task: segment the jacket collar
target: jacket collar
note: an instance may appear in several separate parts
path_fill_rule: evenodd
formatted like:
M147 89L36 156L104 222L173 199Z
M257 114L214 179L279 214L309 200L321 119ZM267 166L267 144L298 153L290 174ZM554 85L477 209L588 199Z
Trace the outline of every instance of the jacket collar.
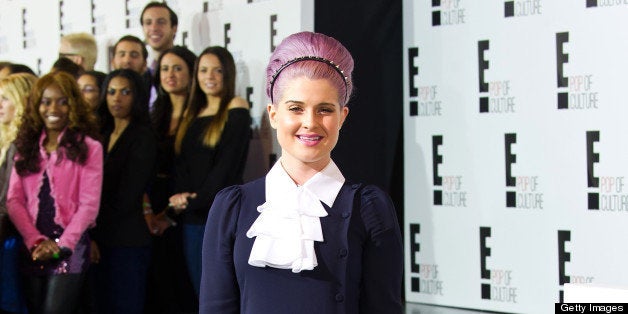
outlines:
M47 135L45 128L43 128L39 140L39 146L40 152L42 155L46 155L47 153L43 144L44 140L46 139ZM57 138L57 141L59 144L64 135L67 129L67 127L60 132Z
M335 163L331 160L330 163L322 170L316 174L305 183L303 185L306 189L313 193L318 199L330 207L332 207L335 200L341 188L345 181L344 177ZM268 173L266 179L266 200L270 199L275 200L284 198L286 192L295 190L298 186L287 173L281 164L281 160L278 160Z

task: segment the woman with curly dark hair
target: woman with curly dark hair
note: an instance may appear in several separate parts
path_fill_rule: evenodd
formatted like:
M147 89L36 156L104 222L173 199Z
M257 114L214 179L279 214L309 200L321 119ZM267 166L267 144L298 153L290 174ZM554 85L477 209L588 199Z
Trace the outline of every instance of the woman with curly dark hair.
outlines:
M53 72L39 79L32 90L15 143L17 149L14 167L11 175L7 200L8 213L24 240L26 255L22 262L27 303L30 313L72 313L77 306L85 272L89 264L90 242L87 229L94 225L100 202L103 162L102 148L97 139L97 126L95 117L89 109L74 78L67 73Z

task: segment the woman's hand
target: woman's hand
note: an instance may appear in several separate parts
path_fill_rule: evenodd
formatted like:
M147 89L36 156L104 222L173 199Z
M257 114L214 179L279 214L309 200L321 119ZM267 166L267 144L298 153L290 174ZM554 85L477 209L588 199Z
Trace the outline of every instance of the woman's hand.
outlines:
M156 215L154 215L152 222L153 230L152 228L153 235L161 236L165 231L165 230L174 225L172 221L166 216L166 212L162 210L162 212Z
M155 219L156 215L155 214L151 212L152 213L144 213L144 218L148 228L151 234L155 235L158 231L157 227L155 224Z
M147 214L144 216L149 229L152 235L158 236L162 235L164 231L172 225L171 223L165 215L165 211L160 212L162 213L156 214Z
M58 257L60 252L60 248L54 240L48 239L38 244L32 251L31 256L34 261L37 260L44 261L48 260L52 258L56 255Z
M175 211L176 215L182 212L187 207L188 203L188 199L193 199L197 197L196 193L182 192L184 193L179 193L174 195L169 198L169 206L173 207Z

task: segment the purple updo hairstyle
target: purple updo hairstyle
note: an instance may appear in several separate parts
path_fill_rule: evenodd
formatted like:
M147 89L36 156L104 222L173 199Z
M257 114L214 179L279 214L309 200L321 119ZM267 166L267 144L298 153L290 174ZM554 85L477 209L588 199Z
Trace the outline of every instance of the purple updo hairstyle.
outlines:
M312 79L327 79L338 91L339 103L341 107L347 104L353 91L352 76L354 61L349 52L340 42L333 38L319 33L309 32L299 32L286 37L276 48L271 56L266 71L266 94L276 105L289 81L302 76ZM318 57L332 62L338 69L332 65L324 62L312 60L305 60L293 63L282 69L272 85L273 77L280 68L285 64L296 58L305 57L305 56ZM346 78L346 82L342 75L338 70L342 71Z

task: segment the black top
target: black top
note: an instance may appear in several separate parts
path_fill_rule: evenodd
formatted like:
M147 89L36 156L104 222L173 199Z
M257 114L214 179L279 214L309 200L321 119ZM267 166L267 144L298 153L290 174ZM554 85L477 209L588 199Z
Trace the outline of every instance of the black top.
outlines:
M38 195L39 201L39 208L36 221L36 228L44 235L50 239L57 239L64 231L62 227L55 223L54 219L56 210L54 203L54 199L51 194L51 190L48 176L46 171L43 172L43 182Z
M157 139L157 155L156 172L148 192L153 212L158 213L165 209L169 201L169 197L174 194L174 183L175 171L174 162L175 156L174 149L175 135L166 135Z
M93 233L95 238L100 245L112 246L133 247L149 245L151 238L148 228L144 219L142 206L143 196L149 181L153 177L156 159L157 146L154 134L148 126L131 123L122 133L110 151L105 153L103 169L103 183L100 212L97 218L97 224ZM107 132L103 147L108 148L111 132Z
M251 131L250 127L251 119L248 108L235 108L228 111L228 119L223 130L219 143L213 149L202 144L204 132L214 116L200 117L195 119L189 127L182 141L180 154L175 158L176 174L176 192L190 192L197 193L197 197L190 200L186 209L182 214L182 222L192 224L204 224L210 207L217 192L228 186L242 183L242 176L246 160Z
M175 135L167 135L163 137L158 139L157 146L157 157L156 172L158 177L174 177L174 164L175 154L174 149Z

